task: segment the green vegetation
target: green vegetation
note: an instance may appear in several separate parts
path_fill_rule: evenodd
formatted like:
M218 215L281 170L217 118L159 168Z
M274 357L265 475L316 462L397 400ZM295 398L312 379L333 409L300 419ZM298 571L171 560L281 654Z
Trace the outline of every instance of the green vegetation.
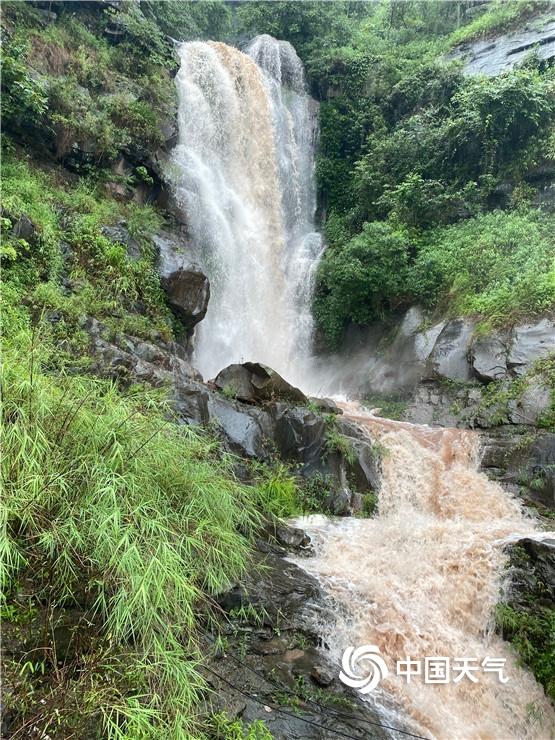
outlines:
M277 517L290 517L301 513L301 507L299 487L299 482L292 473L289 467L277 460L272 466L256 464L255 469L258 473L256 480L260 495L266 509Z
M330 344L338 344L348 323L365 324L417 301L443 314L478 314L486 325L507 323L551 308L555 297L554 217L537 208L536 189L555 158L555 72L531 55L521 69L495 78L465 78L459 65L441 59L458 42L504 29L546 7L542 2L493 2L470 12L471 3L419 2L196 2L145 0L112 4L55 2L50 11L38 3L3 2L2 13L3 192L2 197L3 442L0 559L0 613L9 637L26 647L5 663L6 707L12 729L25 733L31 723L42 736L79 737L93 735L120 740L203 738L270 740L264 724L202 713L210 696L201 669L200 631L213 620L213 597L246 572L256 531L270 519L327 509L337 481L317 473L305 480L285 463L240 462L251 482L237 480L238 465L209 432L176 424L163 392L100 380L91 373L89 321L97 319L101 336L110 340L126 334L156 342L170 342L183 330L166 305L157 273L152 237L169 217L160 206L159 154L174 138L176 57L172 39L212 38L242 43L250 34L266 32L291 41L305 62L309 86L321 104L321 143L317 166L321 210L328 246L318 274L314 313ZM498 615L503 629L553 697L552 613L520 613L504 605ZM353 462L354 449L332 414L327 419L326 453ZM508 388L492 382L485 392L485 406L500 405L499 417L525 386L518 380ZM553 360L540 362L532 375L553 388L554 403L538 424L549 430L555 426ZM389 398L377 403L391 419L403 414L402 399ZM261 624L266 616L243 607L230 617ZM298 681L299 701L329 696ZM376 512L376 494L363 495L363 516ZM69 648L62 636L69 620Z
M537 361L532 372L532 377L544 384L550 389L551 397L551 401L549 406L538 421L538 427L545 429L555 434L555 355L552 355L542 360Z
M455 315L468 313L481 315L495 323L508 320L517 320L529 315L547 310L552 307L555 297L555 259L553 251L553 231L555 227L555 218L543 214L538 210L524 208L509 212L496 211L433 232L428 243L423 245L416 259L412 276L414 292L422 302L434 304Z
M210 722L211 737L215 740L272 740L272 735L263 722L259 720L253 722L245 728L244 724L239 719L231 720L223 713L212 715Z
M337 426L337 418L335 414L327 414L325 418L326 426L326 434L325 451L326 455L337 453L343 456L347 463L352 464L356 460L355 452L353 448L352 442L347 436L340 432Z
M123 395L112 385L93 378L48 374L56 349L38 329L31 331L25 310L8 305L4 340L3 483L1 570L4 597L4 616L8 621L21 578L33 584L33 601L42 609L47 627L55 612L76 603L98 628L98 638L66 667L61 678L52 655L56 645L49 640L34 655L40 663L40 691L47 701L34 722L44 731L81 733L90 722L102 724L104 737L183 737L195 728L195 706L205 685L196 668L200 657L196 642L197 616L209 604L209 598L243 573L249 554L249 539L260 521L259 506L264 499L255 488L244 487L233 478L232 460L222 455L217 444L203 433L171 423L167 409L157 396L137 388ZM16 681L22 690L9 696L10 710L23 718L28 714L28 685Z
M522 664L530 668L539 682L543 685L548 696L555 702L555 612L548 584L543 581L541 568L535 568L536 564L524 548L517 545L511 548L508 567L515 571L515 582L518 586L515 599L509 599L508 603L497 604L495 615L497 627L504 638L511 642L517 653Z
M58 361L72 362L84 354L88 338L82 327L87 316L93 315L113 333L122 331L146 338L170 339L173 335L173 319L163 297L154 263L154 254L150 238L161 223L161 217L150 205L120 204L102 193L100 186L83 177L76 187L45 173L25 159L8 155L3 162L3 197L2 248L5 286L32 307L35 314L56 319L51 324L51 333L65 348ZM102 227L122 220L141 253L137 260L128 256L125 245L111 240L102 233ZM15 236L13 228L21 217L30 219L32 233L28 240Z
M364 400L364 405L368 408L372 409L379 408L379 416L394 420L402 420L408 404L407 400L403 395L394 393L390 394L374 394L367 396Z
M155 23L145 18L135 3L125 4L119 12L112 9L75 13L70 3L58 4L55 12L60 16L54 24L44 24L38 10L29 3L7 2L3 4L3 27L5 38L3 65L2 93L9 100L5 128L18 141L36 150L46 146L67 166L78 172L93 172L124 155L137 162L148 158L151 151L163 143L162 122L174 114L175 95L170 76L176 64L171 44ZM109 42L110 31L122 39L116 45Z
M555 613L554 609L538 608L532 613L515 609L506 604L498 604L496 611L496 621L503 634L514 646L523 664L531 669L539 682L543 685L549 697L555 702Z
M314 311L330 345L338 345L347 323L366 324L417 300L445 313L475 313L497 323L510 323L523 315L543 312L555 303L555 276L549 235L554 229L553 217L540 213L535 205L535 167L547 157L553 161L554 71L530 57L522 68L496 77L464 77L459 64L441 59L458 42L515 26L520 19L547 10L549 4L538 2L493 2L473 11L464 3L394 1L378 3L273 3L267 11L256 3L240 9L247 27L290 39L304 59L314 93L320 98L321 142L317 172L328 246L320 266Z

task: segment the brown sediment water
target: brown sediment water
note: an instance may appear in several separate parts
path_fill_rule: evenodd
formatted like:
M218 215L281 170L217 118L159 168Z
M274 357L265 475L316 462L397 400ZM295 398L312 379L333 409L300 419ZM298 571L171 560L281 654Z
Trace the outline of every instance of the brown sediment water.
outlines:
M295 559L302 568L316 576L338 606L336 624L320 625L322 636L338 663L346 646L377 645L391 672L367 699L411 719L413 731L430 738L491 739L551 738L555 733L555 712L532 673L519 666L514 650L493 631L493 613L500 596L506 558L505 542L523 536L542 538L553 534L538 532L534 520L524 514L518 501L479 471L479 436L468 430L431 428L383 419L352 404L343 404L344 413L364 429L380 451L382 476L377 515L373 519L306 517L297 521L314 539L315 556ZM455 683L456 669L445 684L426 684L423 673L410 679L396 674L395 663L408 657L420 661L433 656L448 657L451 670L461 665L456 659L469 658L476 667L486 658L504 659L503 675L510 680L502 684L497 672L472 671L476 684L466 677Z
M302 379L311 350L312 328L311 296L315 270L324 245L314 226L316 195L314 176L314 156L317 134L317 107L306 91L302 64L291 44L264 35L256 37L243 52L220 42L189 42L179 45L181 65L177 75L179 140L170 157L167 172L177 204L183 211L193 258L200 263L210 279L211 295L206 316L195 332L194 366L207 378L214 377L219 370L232 362L259 361L269 365L295 383Z

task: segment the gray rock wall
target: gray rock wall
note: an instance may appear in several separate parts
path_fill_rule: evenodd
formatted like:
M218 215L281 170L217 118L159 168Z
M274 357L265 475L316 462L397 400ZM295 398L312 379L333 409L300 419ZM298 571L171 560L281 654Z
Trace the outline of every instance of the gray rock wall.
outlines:
M548 12L547 14L533 17L528 20L523 27L515 31L492 38L478 40L461 45L448 55L447 60L460 59L464 61L463 71L469 75L479 75L496 76L522 63L528 54L535 53L541 60L548 61L555 58L555 12Z

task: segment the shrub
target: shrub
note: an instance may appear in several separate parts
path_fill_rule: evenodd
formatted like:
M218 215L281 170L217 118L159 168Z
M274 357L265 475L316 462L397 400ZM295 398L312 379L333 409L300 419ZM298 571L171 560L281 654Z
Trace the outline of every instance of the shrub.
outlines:
M292 517L300 512L299 498L299 491L296 479L291 473L289 468L282 463L277 462L270 466L258 466L259 475L255 481L265 509L278 517Z
M101 631L93 647L60 674L48 663L49 643L45 644L45 661L35 688L46 700L33 706L33 723L45 731L55 717L59 733L69 727L80 737L91 724L102 724L102 737L157 737L178 738L194 735L196 708L204 683L196 667L200 657L196 641L196 614L210 598L243 573L249 554L249 539L259 523L257 491L237 483L232 472L232 460L220 454L217 444L197 430L172 424L158 395L133 390L124 398L113 385L91 378L46 375L50 354L57 352L40 333L30 334L21 309L12 309L20 318L8 327L4 350L3 377L2 535L0 553L0 574L7 601L17 578L24 577L33 584L36 603L48 605L46 634L51 634L50 620L70 603L88 604L88 621L99 622ZM22 723L29 719L25 695L10 695L11 717ZM14 674L22 676L24 658Z
M365 324L384 315L384 311L399 303L407 292L409 248L407 235L386 223L373 222L365 224L362 232L344 244L339 244L327 250L318 269L316 297L314 308L316 317L331 343L338 343L347 322Z
M32 75L28 62L28 45L16 38L11 37L3 45L1 69L2 115L3 125L7 128L32 129L42 125L48 106L48 99L46 94L44 82Z
M555 267L552 238L555 219L533 208L509 212L497 211L430 233L415 262L411 278L414 294L427 305L448 307L452 314L476 313L499 323L515 320L529 314L540 313L552 307L555 301Z

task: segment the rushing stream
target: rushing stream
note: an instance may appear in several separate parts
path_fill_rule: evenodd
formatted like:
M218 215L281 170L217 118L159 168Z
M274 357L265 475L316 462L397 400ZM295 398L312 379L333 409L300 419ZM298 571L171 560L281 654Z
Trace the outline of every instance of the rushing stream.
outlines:
M504 557L502 543L515 536L535 536L533 520L525 518L516 500L478 471L478 437L470 431L435 429L387 421L347 406L344 412L360 424L383 449L379 514L372 519L311 517L301 522L316 544L315 556L297 560L300 566L317 577L339 606L336 623L321 625L322 636L339 664L346 646L377 645L391 670L371 699L382 707L401 707L403 723L408 715L416 733L433 738L547 738L555 724L553 711L532 675L518 666L510 648L491 631L493 609L498 600ZM196 259L203 265L211 280L211 298L207 315L196 330L194 363L207 379L232 362L255 361L265 363L302 388L313 387L311 347L312 334L311 301L314 274L323 246L315 228L314 154L317 135L317 106L307 94L302 66L291 44L260 35L243 52L219 42L193 42L180 45L181 67L176 79L179 96L179 143L173 152L171 174L176 198L185 215ZM501 684L497 673L480 671L477 683L468 678L431 685L414 675L409 683L391 669L399 659L434 657L481 662L487 658L502 658L509 681Z
M336 623L322 626L322 635L339 665L344 648L369 644L378 646L391 671L373 700L386 707L390 696L414 719L413 731L427 737L451 739L488 738L549 738L555 726L555 715L542 690L531 674L518 666L512 651L492 630L492 613L499 598L500 578L504 561L502 542L520 536L536 536L533 521L524 516L517 501L478 470L479 459L478 438L474 431L437 429L381 419L348 404L344 413L359 423L382 448L382 478L377 516L371 519L308 517L296 522L311 535L316 547L315 557L297 559L297 565L316 576L341 607ZM424 669L409 682L390 669L409 656L419 661L436 655L450 659L451 675L447 684L425 684ZM496 672L476 672L477 683L466 677L456 683L456 659L467 658L479 666L486 657L505 659L503 673L510 681L502 684Z

